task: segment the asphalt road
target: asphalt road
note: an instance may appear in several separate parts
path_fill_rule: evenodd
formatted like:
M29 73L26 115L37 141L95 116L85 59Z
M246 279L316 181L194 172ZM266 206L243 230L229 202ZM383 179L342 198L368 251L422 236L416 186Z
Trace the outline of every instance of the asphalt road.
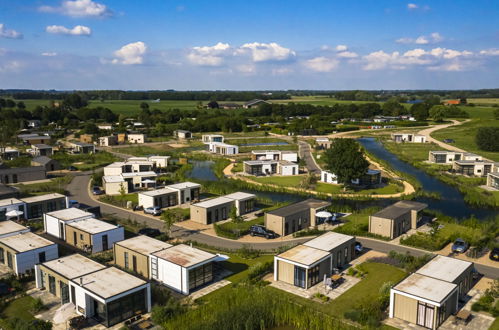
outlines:
M91 206L100 206L102 213L110 214L122 218L135 220L152 228L163 230L163 221L147 216L132 212L93 200L89 195L88 186L90 178L90 172L77 174L66 188L70 194L72 199ZM262 243L245 243L204 234L196 230L188 230L178 226L172 226L172 236L184 240L190 240L205 244L222 249L238 249L245 245L249 245L255 249L268 251L276 249L280 247L305 242L311 238L305 238L292 241L281 241L278 239ZM392 250L402 253L409 252L414 255L418 256L429 252L408 247L392 244L382 241L366 238L356 237L365 247L377 251L387 253ZM494 279L499 278L499 268L475 264L477 271L486 276Z
M321 170L318 166L313 158L313 154L312 156L310 145L307 142L298 140L299 148L299 154L300 158L304 160L307 168L310 173L319 174L320 174Z

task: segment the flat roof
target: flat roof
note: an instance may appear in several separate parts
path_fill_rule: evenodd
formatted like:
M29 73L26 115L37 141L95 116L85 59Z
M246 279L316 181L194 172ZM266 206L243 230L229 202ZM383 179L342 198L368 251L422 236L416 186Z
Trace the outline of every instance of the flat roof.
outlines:
M122 176L118 175L110 175L108 176L103 176L103 180L107 183L112 183L123 182L125 181Z
M237 145L233 145L222 142L211 142L211 144L224 147L237 147Z
M398 217L412 210L419 211L425 209L428 205L424 203L417 202L411 201L400 201L379 211L372 215L381 218L393 219Z
M2 238L0 238L0 243L1 243L11 248L20 253L56 244L51 241L46 239L31 232L27 232Z
M416 273L427 276L442 280L449 282L453 282L455 280L465 272L473 263L466 261L440 255L438 255L431 260L419 269Z
M106 266L99 263L93 260L83 256L79 254L74 254L56 259L43 263L44 266L63 276L68 279L72 279L93 272L106 268Z
M499 172L495 173L496 172L492 172L488 173L488 175L498 178L499 178Z
M174 193L177 194L178 192L179 191L166 187L164 188L141 192L139 192L139 194L147 196L151 196L151 197Z
M304 245L314 248L319 249L326 251L330 251L339 246L355 238L352 236L334 232L328 232L321 235L311 240L304 243Z
M46 215L49 215L63 221L67 221L84 217L89 216L94 218L94 214L85 211L78 208L71 207L71 208L64 209L56 211L46 213Z
M153 155L152 155L147 158L149 159L168 159L172 157L168 156L154 155Z
M326 201L311 198L306 200L289 205L282 207L278 209L267 212L269 214L283 217L288 216L307 209L315 209L331 205L331 203Z
M245 164L252 165L259 165L272 164L276 164L279 162L275 160L249 160L251 161L246 161L242 162Z
M485 164L489 165L490 164L494 164L494 162L485 160L455 160L455 163L465 165L474 165Z
M258 154L275 153L281 153L281 151L277 150L252 150L251 152L254 154Z
M242 192L236 192L231 194L223 196L223 197L228 198L235 200L242 200L256 198L256 195L248 193Z
M451 283L416 273L413 273L394 287L395 290L403 292L416 297L426 299L441 305L444 300L458 285Z
M105 167L110 168L121 168L124 164L125 166L125 162L116 162L112 163Z
M216 197L218 198L213 198L199 203L193 204L195 206L205 208L213 207L214 206L232 202L235 200L233 199L232 199L224 197Z
M216 255L184 244L180 244L154 253L152 255L183 267L187 268L206 261L216 258Z
M32 146L38 149L45 149L52 148L52 146L45 144L36 144L32 145Z
M0 235L2 235L20 231L27 230L28 228L17 223L13 221L7 220L5 221L0 221Z
M94 234L114 229L119 228L118 226L93 218L89 218L87 219L79 220L66 225L68 225L81 230L91 234Z
M119 294L124 293L147 283L147 282L115 267L110 267L75 278L73 282L79 285L85 289L92 292L105 299L110 298Z
M115 244L129 249L135 251L144 255L148 255L155 252L172 247L172 245L154 238L149 237L144 235L138 235L138 236L117 242Z
M145 172L140 172L122 173L121 176L123 177L127 177L148 176L152 176L156 177L157 175L158 174L153 171L143 171Z
M309 266L314 264L324 258L330 255L329 252L304 245L298 245L278 255L278 257L294 262L304 265Z
M16 198L7 198L9 199L4 199L0 200L0 207L8 206L9 205L20 204L24 203L22 201Z
M31 197L23 198L21 200L26 203L31 203L49 200L59 198L64 198L67 196L57 193L49 193L51 194L47 194L36 196Z
M197 183L190 182L186 181L188 182L183 182L165 186L172 189L178 189L180 190L190 188L197 188L201 187L201 185Z
M280 160L278 161L280 165L286 166L290 166L295 165L293 166L297 166L299 165L295 163L287 160Z

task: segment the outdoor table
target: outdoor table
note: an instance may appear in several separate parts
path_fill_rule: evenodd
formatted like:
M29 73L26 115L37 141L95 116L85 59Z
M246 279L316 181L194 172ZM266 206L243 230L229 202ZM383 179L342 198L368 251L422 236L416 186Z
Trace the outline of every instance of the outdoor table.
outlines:
M467 322L471 315L471 313L469 311L465 310L460 310L456 315L456 317L457 319L462 321Z
M331 276L332 281L336 282L342 279L342 276L339 274L335 274Z

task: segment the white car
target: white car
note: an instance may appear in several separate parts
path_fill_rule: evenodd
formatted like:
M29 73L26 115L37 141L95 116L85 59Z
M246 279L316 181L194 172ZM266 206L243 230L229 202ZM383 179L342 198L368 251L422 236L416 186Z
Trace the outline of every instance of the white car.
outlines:
M144 208L144 213L149 214L156 216L157 216L161 215L162 211L160 207L154 206L156 207L152 207Z

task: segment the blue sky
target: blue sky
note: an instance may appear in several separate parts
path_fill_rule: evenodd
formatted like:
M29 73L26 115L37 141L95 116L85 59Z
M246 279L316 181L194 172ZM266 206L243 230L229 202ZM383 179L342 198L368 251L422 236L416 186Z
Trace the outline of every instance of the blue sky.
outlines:
M0 0L0 88L67 89L176 89L180 90L223 89L425 89L498 88L499 66L499 1L370 1L312 1L276 0L272 1L214 0L179 1L167 0L128 1L84 0L52 0L18 1Z

